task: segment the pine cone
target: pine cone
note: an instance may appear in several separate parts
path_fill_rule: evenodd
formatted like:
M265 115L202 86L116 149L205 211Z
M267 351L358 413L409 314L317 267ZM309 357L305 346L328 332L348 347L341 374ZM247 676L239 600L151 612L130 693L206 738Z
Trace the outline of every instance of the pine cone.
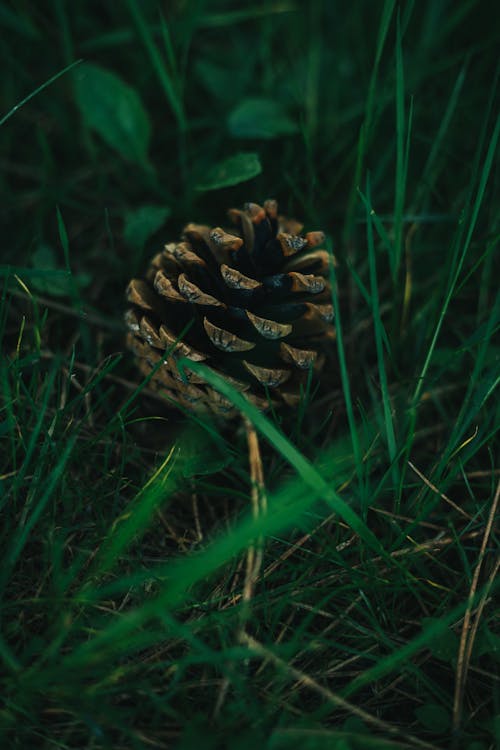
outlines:
M232 231L189 223L183 231L182 241L167 244L164 250L153 258L144 280L132 279L127 289L127 298L132 307L126 311L127 344L135 354L142 373L147 375L163 359L149 384L184 409L230 417L237 413L233 405L205 383L203 378L186 369L183 376L176 365L180 357L205 362L261 409L282 404L296 405L300 399L301 384L306 382L309 368L320 369L325 358L321 351L334 336L331 290L328 280L328 253L317 248L324 240L324 233L315 231L301 236L302 224L278 215L277 202L269 199L262 207L254 203L245 204L245 210L231 209L228 216L237 229ZM181 342L178 336L191 324Z

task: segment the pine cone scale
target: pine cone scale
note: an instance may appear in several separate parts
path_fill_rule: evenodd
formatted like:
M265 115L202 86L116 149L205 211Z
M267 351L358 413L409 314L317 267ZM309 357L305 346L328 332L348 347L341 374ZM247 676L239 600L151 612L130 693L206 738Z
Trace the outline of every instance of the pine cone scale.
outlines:
M302 224L279 216L276 201L266 201L263 207L253 203L246 204L245 210L231 209L229 215L236 230L197 224L186 225L180 242L167 244L152 260L144 279L133 279L126 290L130 307L125 318L129 331L127 343L136 356L141 372L147 375L154 369L150 384L183 408L229 416L235 413L234 407L206 384L203 378L186 368L178 370L177 359L182 356L194 362L203 361L262 409L272 405L297 403L309 367L319 370L324 359L320 351L334 335L330 284L328 280L329 258L326 251L317 249L325 237L322 232L310 232L301 237ZM190 328L181 342L178 338L186 327Z

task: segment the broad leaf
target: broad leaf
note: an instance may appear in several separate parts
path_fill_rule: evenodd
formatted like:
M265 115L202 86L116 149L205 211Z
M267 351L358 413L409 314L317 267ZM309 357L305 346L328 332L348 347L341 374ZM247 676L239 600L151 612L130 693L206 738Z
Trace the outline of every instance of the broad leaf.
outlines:
M142 249L147 241L164 223L170 215L170 210L167 206L149 205L144 205L127 213L125 217L125 224L123 232L123 236L124 240L129 247L137 249Z
M235 185L251 179L261 173L262 167L258 155L254 153L241 152L222 161L215 165L208 173L205 178L197 185L197 189L201 191L206 191L213 190Z
M114 73L93 64L86 63L78 67L75 73L75 92L76 102L87 125L98 133L103 140L120 154L124 159L147 166L148 162L147 154L150 141L151 127L147 113L137 92Z
M298 129L297 123L286 113L280 103L271 99L259 98L253 98L242 101L230 114L228 120L228 129L232 136L240 138L251 138L270 139L281 136L296 133Z

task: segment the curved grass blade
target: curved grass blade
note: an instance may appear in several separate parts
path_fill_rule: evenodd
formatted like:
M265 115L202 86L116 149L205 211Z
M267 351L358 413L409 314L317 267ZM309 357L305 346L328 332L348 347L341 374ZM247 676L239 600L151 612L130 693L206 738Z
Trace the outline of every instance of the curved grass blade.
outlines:
M213 387L232 402L252 423L277 451L288 461L314 493L318 497L322 497L330 506L360 537L372 550L386 559L387 555L377 539L360 517L335 491L324 479L315 468L266 417L241 394L236 391L226 380L202 364L183 359L179 361L179 368L189 362L189 368L199 374Z
M83 62L80 58L79 60L75 61L50 78L44 83L24 98L0 119L0 126L4 124L12 115L35 96L54 82L71 69Z

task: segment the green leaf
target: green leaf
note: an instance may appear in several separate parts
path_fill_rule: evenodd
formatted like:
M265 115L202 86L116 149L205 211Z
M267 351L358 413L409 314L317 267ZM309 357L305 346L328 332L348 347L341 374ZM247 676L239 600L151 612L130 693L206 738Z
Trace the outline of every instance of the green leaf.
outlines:
M149 205L144 205L126 214L123 235L124 240L127 245L132 248L142 249L147 241L164 223L170 215L170 210L167 206Z
M262 167L257 153L241 152L216 164L208 173L203 181L196 186L196 190L205 191L214 190L235 185L251 179L262 172Z
M448 711L440 705L431 703L429 703L415 709L415 716L421 724L429 730L438 733L443 733L448 731L450 724L450 716Z
M298 125L284 110L280 103L271 99L259 98L253 98L242 101L230 114L228 120L228 128L231 135L238 138L251 138L270 139L280 136L292 134L298 132Z
M85 63L79 67L75 73L75 97L82 116L88 127L96 131L103 140L126 160L149 166L147 153L150 141L151 127L147 113L137 92L114 73L93 64Z

